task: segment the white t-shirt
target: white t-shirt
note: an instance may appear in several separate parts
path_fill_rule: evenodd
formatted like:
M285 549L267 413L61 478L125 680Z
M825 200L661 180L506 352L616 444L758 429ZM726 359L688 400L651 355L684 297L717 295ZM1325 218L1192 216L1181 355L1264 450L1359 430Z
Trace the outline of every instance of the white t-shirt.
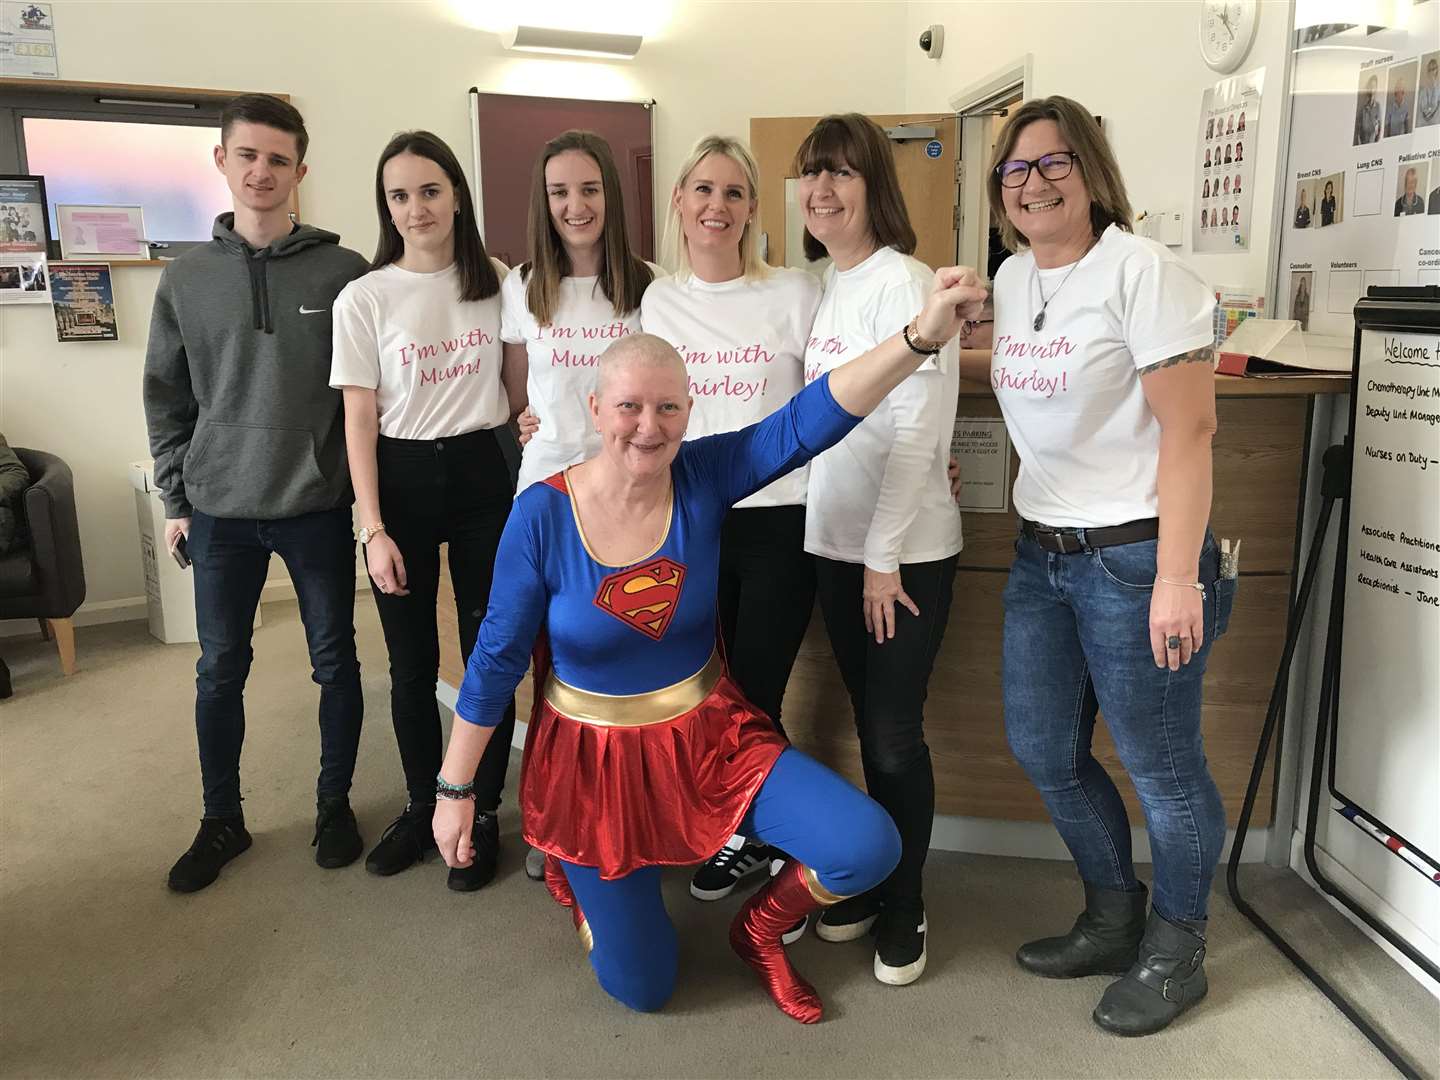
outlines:
M902 563L932 562L956 554L963 545L960 515L948 487L947 468L959 387L958 356L953 342L893 390L875 411L838 444L811 462L807 502L806 551L892 573ZM804 362L807 383L900 332L921 309L932 288L933 273L918 260L884 246L859 265L843 272L831 265L824 278L824 293L810 336Z
M653 284L642 301L641 321L644 331L669 341L685 359L693 403L686 439L736 430L762 419L785 404L803 385L804 355L813 317L820 300L821 286L814 276L800 269L778 268L762 279L748 281L743 277L720 283L705 282L692 275L683 280L672 278ZM807 470L801 467L735 505L743 508L805 504Z
M640 310L618 317L595 276L561 278L558 304L552 324L541 329L526 303L527 278L518 271L509 276L502 287L501 339L510 344L525 344L528 363L527 387L529 406L542 424L524 448L516 492L599 453L600 441L589 411L588 398L594 388L597 359L614 340L640 330ZM650 265L657 278L664 272Z
M458 271L454 265L436 273L419 273L391 264L350 282L337 297L333 311L332 387L357 386L376 390L380 435L402 439L436 439L504 425L509 419L508 399L501 382L500 295L480 301L460 301ZM502 263L492 260L502 279L508 272Z
M1007 259L996 274L991 382L1022 463L1014 487L1014 506L1023 517L1053 526L1097 528L1158 516L1157 470L1161 429L1144 396L1138 371L1169 357L1213 344L1214 293L1201 278L1163 246L1110 225L1082 263L1037 271L1032 251ZM1037 332L1032 327L1041 306L1036 274L1049 300L1044 328Z

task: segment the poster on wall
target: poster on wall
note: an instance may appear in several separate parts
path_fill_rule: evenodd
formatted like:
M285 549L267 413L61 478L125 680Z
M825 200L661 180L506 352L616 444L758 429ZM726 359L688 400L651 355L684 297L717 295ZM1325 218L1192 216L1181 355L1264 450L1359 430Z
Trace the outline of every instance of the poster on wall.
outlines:
M0 77L57 79L59 75L54 23L54 4L37 0L0 0Z
M1304 46L1306 30L1298 31L1287 155L1284 160L1284 201L1278 222L1281 238L1274 292L1276 318L1295 318L1308 333L1348 340L1353 333L1353 307L1371 286L1440 285L1440 47L1440 2L1411 6L1405 25L1392 27L1344 26L1309 48Z
M114 302L111 268L107 263L84 263L60 262L50 264L51 287L58 342L119 340Z
M958 504L963 512L1006 512L1009 508L1009 479L1010 443L1004 421L996 417L957 417L953 424L951 454L959 463L962 486Z
M1252 230L1255 162L1264 69L1221 80L1203 93L1198 129L1198 145L1194 180L1193 247L1195 252L1214 253L1248 250Z
M0 254L45 253L47 249L48 231L48 211L43 178L38 176L16 175L0 175Z
M45 253L30 253L12 254L0 253L0 304L42 304L51 302L49 269Z

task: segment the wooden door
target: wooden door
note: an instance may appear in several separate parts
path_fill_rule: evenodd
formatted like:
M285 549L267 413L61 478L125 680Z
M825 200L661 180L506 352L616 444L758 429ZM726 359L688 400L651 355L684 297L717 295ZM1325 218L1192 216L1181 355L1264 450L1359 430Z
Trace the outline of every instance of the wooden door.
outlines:
M897 173L911 223L917 235L916 257L933 268L954 264L956 253L955 225L957 140L954 114L880 114L871 118L884 129L915 130L917 136L891 140ZM762 230L768 238L767 261L774 265L786 265L785 180L797 176L793 168L794 153L820 116L800 117L751 118L750 142L760 170L759 210ZM931 158L926 151L931 142L940 143L939 155ZM933 138L919 133L933 128Z

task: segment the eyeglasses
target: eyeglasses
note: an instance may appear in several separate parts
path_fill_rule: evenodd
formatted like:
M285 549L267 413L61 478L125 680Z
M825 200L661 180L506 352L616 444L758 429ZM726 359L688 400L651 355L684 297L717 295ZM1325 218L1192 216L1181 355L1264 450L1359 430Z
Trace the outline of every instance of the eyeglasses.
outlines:
M1022 187L1027 181L1032 169L1037 169L1043 178L1050 181L1063 179L1070 174L1079 154L1067 151L1046 154L1037 159L1029 161L1018 159L1003 162L994 169L1003 187L1012 188Z

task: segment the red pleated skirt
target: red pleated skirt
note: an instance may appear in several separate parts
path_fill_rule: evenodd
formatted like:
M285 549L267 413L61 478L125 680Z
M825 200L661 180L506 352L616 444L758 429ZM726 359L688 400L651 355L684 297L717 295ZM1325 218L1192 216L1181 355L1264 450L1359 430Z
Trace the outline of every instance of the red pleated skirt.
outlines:
M641 726L608 726L566 717L544 698L548 653L535 650L535 700L525 744L520 793L524 838L530 845L566 861L598 868L603 879L619 878L645 866L694 864L710 857L733 835L787 742L767 716L744 698L725 670L701 703L675 718Z

